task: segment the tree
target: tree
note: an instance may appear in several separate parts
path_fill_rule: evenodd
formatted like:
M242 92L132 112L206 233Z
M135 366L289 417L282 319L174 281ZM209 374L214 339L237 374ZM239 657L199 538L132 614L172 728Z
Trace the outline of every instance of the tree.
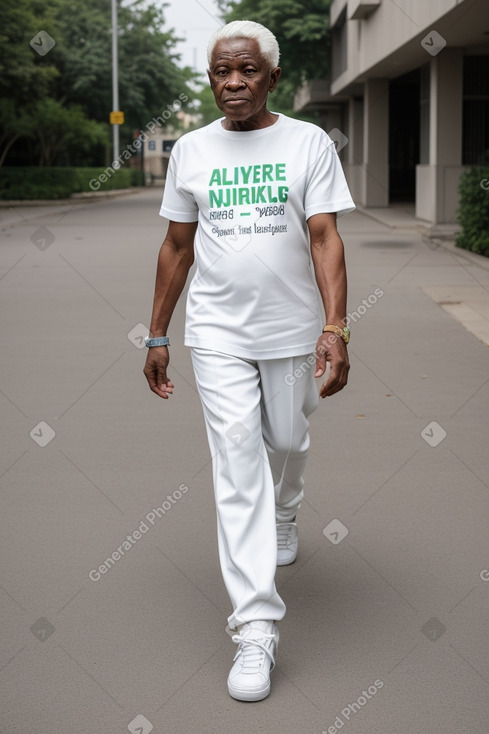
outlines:
M108 120L112 105L111 0L3 0L0 13L0 95L9 104L0 106L0 165L9 151L14 155L18 139L32 133L44 163L61 159L64 147L73 157L80 149L82 127L90 140L101 140L100 129L88 124L90 120L103 124L109 130ZM125 112L126 123L121 130L121 143L132 140L133 131L142 128L183 93L192 98L187 82L195 76L191 70L179 68L175 46L177 41L173 32L165 30L164 4L139 0L126 4L118 0L120 108ZM46 31L55 40L55 46L43 57L29 44L41 30ZM57 128L60 134L60 143L51 140L49 131L41 129L41 124L29 124L29 118L35 111L49 122L50 130ZM65 124L76 125L78 146L73 148L69 131L62 131ZM100 152L96 161L88 150L86 160L90 165L100 162ZM42 100L55 102L47 105L37 104Z
M200 127L206 125L219 118L222 117L222 112L216 105L213 93L208 83L202 82L203 86L196 94L195 97L200 104L197 111L200 119L198 125L195 127Z
M19 111L16 107L14 101L10 99L0 99L0 167L1 167L12 145L20 138L31 138L35 137L35 125L31 111L26 108Z
M331 0L262 0L218 0L218 5L227 22L243 19L252 20L268 27L277 38L281 50L280 65L282 69L282 76L279 84L271 99L271 106L278 111L291 112L294 94L303 81L328 77L330 68L330 44L329 11Z
M39 57L30 45L30 40L35 37L41 27L52 32L52 20L46 13L43 5L29 0L3 0L0 8L0 167L13 146L19 138L35 137L35 125L32 114L32 105L45 96L58 73L51 59Z
M125 114L127 131L131 131L142 126L178 97L181 92L188 92L187 82L194 76L192 72L177 65L179 56L174 51L177 40L171 31L165 31L164 5L147 4L146 0L136 0L129 5L119 4L118 16L119 36L119 88L120 106ZM54 96L64 103L81 104L92 119L107 122L112 105L111 15L109 2L101 3L97 0L60 0L64 8L58 18L60 39L57 49L57 67L60 73L55 86Z
M60 162L58 159L61 153L81 158L89 152L92 147L105 146L108 142L108 131L107 126L87 118L81 107L76 105L69 107L64 107L61 103L51 99L46 99L37 103L34 113L37 125L41 151L39 165L53 165Z

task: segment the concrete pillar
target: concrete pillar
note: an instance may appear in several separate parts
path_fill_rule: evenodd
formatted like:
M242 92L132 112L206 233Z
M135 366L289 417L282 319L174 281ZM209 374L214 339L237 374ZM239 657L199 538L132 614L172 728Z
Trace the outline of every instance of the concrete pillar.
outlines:
M364 121L363 102L363 98L350 97L348 101L348 127L345 133L349 140L346 160L351 165L362 165L364 159L363 148L363 127Z
M463 100L463 48L446 48L430 60L430 95L429 164L417 166L416 187L416 217L435 223L447 222L454 219L458 203L458 182L462 169L462 122Z
M344 133L348 139L348 143L343 152L344 156L342 160L344 170L353 200L363 204L365 198L364 191L364 186L365 172L363 164L364 158L363 127L364 123L363 102L363 98L354 97L350 97L347 103L346 126Z
M443 50L431 60L430 71L430 144L429 159L430 165L461 165L462 159L462 114L463 92L463 50L459 48L449 48Z
M373 78L365 81L364 106L364 164L363 205L369 207L384 207L389 205L389 177L388 160L389 138L389 84L387 79L379 79Z

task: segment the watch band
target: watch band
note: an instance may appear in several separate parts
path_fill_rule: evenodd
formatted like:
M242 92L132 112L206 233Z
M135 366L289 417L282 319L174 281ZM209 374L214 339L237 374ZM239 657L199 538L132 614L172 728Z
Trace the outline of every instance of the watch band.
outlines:
M327 332L331 332L342 338L346 345L350 340L350 330L346 326L342 328L336 325L330 325L326 324L323 329L323 333Z
M150 348L155 347L168 346L170 345L169 338L170 337L165 336L161 337L146 337L145 342L146 347Z

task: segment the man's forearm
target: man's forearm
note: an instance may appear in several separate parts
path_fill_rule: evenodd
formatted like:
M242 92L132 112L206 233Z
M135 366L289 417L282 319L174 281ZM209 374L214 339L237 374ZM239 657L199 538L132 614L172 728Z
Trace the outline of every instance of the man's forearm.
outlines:
M151 336L162 336L166 335L171 318L178 299L182 292L186 282L189 270L193 262L193 253L192 248L184 249L175 249L172 243L165 240L160 250L158 260L154 299L150 330Z
M345 323L347 300L347 280L343 244L340 235L336 232L326 239L310 243L316 279L324 307L327 323L340 325Z

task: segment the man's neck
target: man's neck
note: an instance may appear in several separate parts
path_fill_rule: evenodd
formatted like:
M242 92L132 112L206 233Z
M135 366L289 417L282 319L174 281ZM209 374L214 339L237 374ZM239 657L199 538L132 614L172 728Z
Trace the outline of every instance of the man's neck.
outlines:
M274 125L278 118L278 115L272 113L267 109L265 109L262 114L242 121L236 121L225 118L222 122L223 128L229 131L238 131L236 132L256 130L264 128Z

